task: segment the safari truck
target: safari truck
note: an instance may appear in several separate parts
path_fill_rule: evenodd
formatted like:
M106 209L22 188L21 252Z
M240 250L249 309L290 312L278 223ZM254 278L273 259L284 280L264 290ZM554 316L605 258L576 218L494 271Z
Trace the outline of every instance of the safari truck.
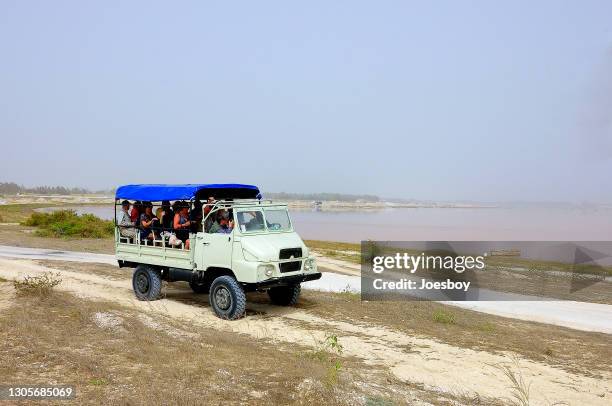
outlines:
M273 303L286 306L295 304L300 293L301 283L321 278L315 260L293 227L286 204L263 200L257 186L238 184L188 184L178 185L143 184L122 186L117 189L115 199L115 252L119 266L133 268L133 289L138 300L151 301L161 298L162 280L170 282L187 281L195 293L208 293L210 305L218 317L231 320L241 318L245 313L247 291L266 291ZM126 221L132 210L138 210L132 222ZM161 219L157 215L174 217ZM189 223L185 218L188 212ZM155 206L159 206L156 215Z

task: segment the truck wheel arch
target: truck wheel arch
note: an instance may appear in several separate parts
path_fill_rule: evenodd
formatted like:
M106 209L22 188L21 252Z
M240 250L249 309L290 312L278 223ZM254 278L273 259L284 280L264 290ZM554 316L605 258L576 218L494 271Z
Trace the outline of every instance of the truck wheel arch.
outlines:
M211 282L215 279L220 276L230 276L236 279L236 277L234 273L231 269L227 268L219 267L210 267L205 270L205 271L203 275L205 280L210 280Z

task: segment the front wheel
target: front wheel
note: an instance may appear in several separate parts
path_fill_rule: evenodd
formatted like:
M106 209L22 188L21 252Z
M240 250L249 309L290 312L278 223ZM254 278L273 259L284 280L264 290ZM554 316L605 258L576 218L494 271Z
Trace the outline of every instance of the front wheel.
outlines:
M138 300L147 301L151 301L159 299L161 295L161 289L162 285L161 274L154 268L150 266L141 264L136 267L133 276L133 289Z
M246 296L243 289L236 280L231 276L224 275L216 278L211 285L209 295L209 301L212 308L216 315L220 318L230 320L234 320L244 316L246 308Z
M275 287L268 290L268 294L272 302L277 305L286 306L292 306L296 304L298 300L301 290L301 284L296 285Z

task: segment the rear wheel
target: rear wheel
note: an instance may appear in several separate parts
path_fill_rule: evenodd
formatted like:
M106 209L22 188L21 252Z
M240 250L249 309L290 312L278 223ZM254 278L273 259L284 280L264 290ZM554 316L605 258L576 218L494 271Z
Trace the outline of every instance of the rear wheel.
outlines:
M246 296L243 289L236 280L231 276L223 275L215 279L210 286L209 299L210 305L217 316L223 319L234 320L243 317L246 309Z
M158 300L161 296L162 281L160 272L150 266L141 264L136 267L133 276L133 288L136 296L139 300L148 301Z
M296 285L275 287L268 290L268 294L272 302L277 305L286 306L292 306L296 304L298 300L301 290L301 284Z

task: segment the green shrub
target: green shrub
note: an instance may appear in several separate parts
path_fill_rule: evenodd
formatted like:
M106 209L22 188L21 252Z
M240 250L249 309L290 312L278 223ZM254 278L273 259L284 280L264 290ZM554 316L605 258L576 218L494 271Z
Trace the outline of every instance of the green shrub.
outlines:
M433 321L438 323L447 324L454 324L455 322L455 316L453 313L449 313L444 311L440 309L437 310L433 312Z
M368 406L394 406L394 402L392 400L385 398L381 396L375 396L371 397L366 397L366 401L365 405Z
M71 237L94 238L104 238L112 236L114 232L114 226L112 221L103 220L92 214L87 214L79 215L73 210L59 210L49 213L44 213L34 212L28 219L23 222L23 225L38 227L36 234L45 237Z
M485 323L481 323L476 326L477 330L484 332L490 333L495 331L495 324L494 324L490 322L483 322Z
M334 334L327 334L324 341L319 342L316 350L308 353L309 358L317 360L327 366L326 370L326 374L324 382L327 387L330 388L336 385L339 381L340 373L343 368L341 357L343 350L343 346L339 341L338 337Z
M106 379L102 378L94 378L89 381L90 386L91 385L96 386L102 386L107 384L108 383Z

